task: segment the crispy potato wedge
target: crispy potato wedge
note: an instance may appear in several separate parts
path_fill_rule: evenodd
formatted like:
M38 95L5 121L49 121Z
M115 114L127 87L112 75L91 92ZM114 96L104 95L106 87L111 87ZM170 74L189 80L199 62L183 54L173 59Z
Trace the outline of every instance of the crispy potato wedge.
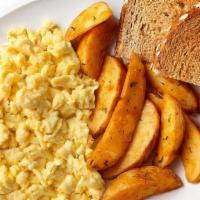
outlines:
M101 170L105 169L114 165L125 153L132 139L133 134L139 120L143 106L144 102L145 94L146 83L145 76L145 69L142 63L137 55L134 53L128 66L128 70L123 87L120 99L117 104L115 108L110 121L101 139L94 150L91 154L87 161L89 166L96 169Z
M100 24L108 19L112 16L112 11L108 5L104 2L99 2L92 4L92 5L83 11L74 19L69 27L66 32L66 39L67 41L71 41L77 38L96 26Z
M181 108L178 103L174 98L169 95L164 95L164 98L163 107L161 111L161 133L157 149L156 156L154 160L154 162L157 166L164 167L165 167L172 163L173 159L174 160L181 145L183 140L185 128L185 122L184 115Z
M163 98L164 97L154 93L148 93L147 96L154 104L161 113L161 109L162 110L164 103Z
M176 99L180 104L185 111L196 111L198 106L197 98L193 90L187 85L186 84L176 80L164 77L158 73L149 65L147 65L147 73L148 79L152 86L162 93L165 93L170 95Z
M93 149L93 148L95 144L95 138L93 138L93 137L90 133L88 137L87 146L92 149Z
M113 111L115 107L120 96L123 84L125 79L126 73L124 68L121 63L117 58L109 56L107 56L105 60L101 75L100 76L98 80L99 84L99 89L97 90L96 97L96 105L88 123L88 125L92 135L95 137L101 134L106 128L110 120Z
M185 174L188 181L193 183L200 182L200 131L194 123L189 117L185 115L186 123L186 128L184 140L182 147L181 156L185 171Z
M89 148L94 149L97 145L100 140L101 140L102 136L103 135L98 136L97 138L93 138L92 135L90 135L88 141L89 141L88 146Z
M182 183L178 176L171 170L169 169L164 169L154 166L145 166L147 167L138 168L131 170L128 171L122 174L114 180L105 192L103 197L102 200L142 200L150 196L176 189L182 186Z
M181 149L181 156L182 160L185 170L185 174L188 181L193 183L200 182L200 131L193 121L188 117L186 113L184 113L185 120L186 124L185 130L185 134L183 142ZM149 93L148 96L157 107L161 111L163 107L163 101L162 97L160 97L152 93Z
M116 20L112 18L110 19L91 30L83 36L78 46L77 51L81 64L81 71L92 78L97 79L99 76L101 72L104 59L109 48L113 40L115 33L114 33L117 26Z
M157 138L158 138L160 122L160 117L156 108L153 103L148 100L146 100L141 116L140 120L135 131L132 141L125 155L117 164L112 167L102 171L102 174L103 178L107 179L111 179L115 177L123 172L128 170L129 169L134 167L138 167L147 159L155 145Z

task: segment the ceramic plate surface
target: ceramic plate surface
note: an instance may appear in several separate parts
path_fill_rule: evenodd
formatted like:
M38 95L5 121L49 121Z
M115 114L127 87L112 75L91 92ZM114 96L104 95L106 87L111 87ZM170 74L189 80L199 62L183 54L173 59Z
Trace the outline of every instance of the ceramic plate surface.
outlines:
M0 38L1 42L6 43L6 33L10 28L22 26L27 26L36 29L42 25L45 20L52 20L60 25L65 28L69 25L73 18L82 10L91 4L98 1L94 0L34 0L30 0L27 4L27 0L22 0L21 4L16 5L10 8L4 12L0 14ZM186 179L185 179L183 167L179 159L176 160L172 167L176 173L180 176L185 186L177 190L159 195L150 198L148 199L155 200L200 200L200 184L191 184L187 183ZM107 0L106 2L110 5L114 12L115 16L119 18L121 7L123 3L123 0ZM199 114L196 118L200 126Z

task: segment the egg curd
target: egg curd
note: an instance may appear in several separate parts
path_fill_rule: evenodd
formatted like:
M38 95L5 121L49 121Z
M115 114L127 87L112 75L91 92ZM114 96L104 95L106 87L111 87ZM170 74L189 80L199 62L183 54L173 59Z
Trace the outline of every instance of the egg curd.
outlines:
M87 145L89 130L87 126L87 121L91 111L94 107L95 98L94 93L98 86L97 82L80 73L80 64L76 54L71 45L64 40L64 31L54 23L50 22L42 27L39 31L34 32L26 28L21 28L13 30L8 33L8 46L1 46L0 53L0 200L8 200L96 200L100 200L104 187L104 183L99 173L88 168L86 164L85 158L91 151Z

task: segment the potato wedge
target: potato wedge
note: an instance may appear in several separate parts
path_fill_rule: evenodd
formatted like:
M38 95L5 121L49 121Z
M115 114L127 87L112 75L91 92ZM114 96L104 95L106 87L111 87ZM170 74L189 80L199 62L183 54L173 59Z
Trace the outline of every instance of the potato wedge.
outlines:
M186 123L186 128L184 140L182 147L181 156L185 171L185 174L188 181L193 183L200 182L200 131L194 123L189 117L185 115Z
M130 64L128 65L128 69L124 85L122 90L121 97L116 106L113 113L110 121L101 139L94 150L91 154L87 161L89 166L96 169L101 170L105 169L114 165L125 153L132 139L133 134L137 124L140 117L144 102L145 94L146 83L145 76L145 69L139 58L136 54L133 54Z
M108 5L104 2L99 2L92 4L92 5L83 11L74 19L69 27L66 32L66 39L67 41L71 41L78 38L78 37L82 35L99 24L100 24L108 19L112 16L112 11Z
M102 171L102 174L103 178L107 179L111 179L115 177L123 172L128 170L129 169L134 167L138 167L147 159L155 145L155 143L158 137L159 131L160 121L160 117L156 108L153 103L148 100L146 100L142 113L141 117L134 134L133 139L125 155L117 164L112 167Z
M124 68L121 63L117 58L109 56L107 56L105 60L101 75L100 76L98 80L99 84L99 89L97 90L96 97L96 105L88 123L89 128L92 135L95 137L101 134L106 128L110 120L113 111L115 107L120 96L123 84L125 79L126 73Z
M131 170L130 170L122 174L114 180L105 192L103 197L102 200L141 200L145 199L150 196L176 189L182 186L182 182L181 181L177 175L173 173L173 171L169 169L164 169L154 166L148 166Z
M164 95L164 102L163 107L161 111L161 133L157 149L156 156L154 160L154 162L157 166L164 167L165 167L172 163L173 159L174 160L181 145L183 140L185 128L185 122L184 115L181 108L178 103L174 98L169 95Z
M185 174L188 181L193 183L200 182L200 131L193 121L190 119L186 113L184 113L185 120L186 124L185 130L185 134L183 142L181 149L181 156L182 160L185 170ZM160 97L152 93L149 93L148 96L157 107L161 110L163 106L163 101L162 97Z
M193 90L187 85L179 81L164 77L158 73L148 65L147 66L147 71L148 79L152 86L162 93L165 93L170 95L176 99L180 104L184 110L189 111L196 111L198 106L197 98Z
M89 135L88 142L89 140L88 146L89 148L94 149L97 145L100 140L101 140L102 136L101 134L99 137L95 138L92 137L92 135Z
M78 46L77 51L81 64L81 71L92 78L97 79L99 76L101 72L104 59L107 52L113 40L115 34L114 33L117 26L116 20L112 18L94 28L84 35L81 40Z
M154 104L161 113L161 109L162 110L164 103L163 98L164 97L155 93L148 93L147 96Z

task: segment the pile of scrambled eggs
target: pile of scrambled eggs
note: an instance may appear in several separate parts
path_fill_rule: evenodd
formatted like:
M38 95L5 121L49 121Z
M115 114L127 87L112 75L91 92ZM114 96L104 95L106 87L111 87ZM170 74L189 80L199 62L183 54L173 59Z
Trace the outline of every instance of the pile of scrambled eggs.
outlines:
M38 31L34 32L26 28L22 28L10 31L8 34L8 46L1 46L0 53L0 199L21 200L100 200L104 187L104 183L99 173L88 168L86 164L85 157L92 151L87 146L89 131L86 123L91 111L94 107L95 98L94 93L98 86L97 82L85 76L79 72L80 66L77 56L70 44L64 40L64 31L55 24L49 22Z

